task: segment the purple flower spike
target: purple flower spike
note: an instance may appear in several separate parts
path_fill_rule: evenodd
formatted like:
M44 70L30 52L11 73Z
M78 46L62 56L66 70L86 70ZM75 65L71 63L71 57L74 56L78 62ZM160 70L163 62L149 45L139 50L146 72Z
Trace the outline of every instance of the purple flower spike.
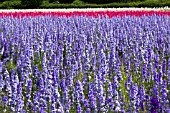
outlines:
M157 113L158 111L159 109L160 111L160 104L157 98L153 97L152 97L150 101L151 103L151 107L150 112L153 113Z

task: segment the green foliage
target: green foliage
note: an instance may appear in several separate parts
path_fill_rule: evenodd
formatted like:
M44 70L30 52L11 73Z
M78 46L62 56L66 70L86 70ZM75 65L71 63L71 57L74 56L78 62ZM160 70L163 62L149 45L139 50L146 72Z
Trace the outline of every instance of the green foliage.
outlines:
M49 1L47 1L43 0L42 4L40 5L45 4L49 4Z
M41 55L39 59L38 56L35 52L34 57L36 59L32 60L32 62L33 64L37 66L38 66L38 70L42 70L42 61L41 63L42 59L42 57ZM43 52L43 54L44 54L44 53Z
M128 102L129 99L128 98L127 90L125 86L126 82L128 79L127 75L126 75L125 71L124 67L125 68L123 64L122 64L121 68L122 76L123 79L120 83L121 90L124 97L125 98L125 102Z
M147 7L151 8L156 7L164 7L169 6L170 8L170 0L152 0L140 1L136 0L137 2L133 2L121 3L117 2L105 4L87 4L87 2L84 2L79 0L75 0L73 3L69 4L65 4L61 2L58 4L54 3L50 3L46 0L47 1L40 0L9 0L11 1L6 1L0 4L0 9L20 9L27 8L25 9L36 8L42 8L46 9L55 8L113 8L130 7ZM127 1L131 1L132 0L127 0ZM70 0L72 1L74 0ZM43 3L41 2L43 1ZM28 1L28 5L27 3ZM37 3L39 4L36 4Z
M6 1L1 4L0 5L0 9L18 9L22 7L21 2L22 1Z
M38 7L42 4L43 0L21 0L21 5L22 3L23 7L31 9L29 8L40 8Z
M118 3L114 2L116 3L102 4L89 4L85 3L79 4L73 2L72 4L44 4L39 7L41 8L48 8L46 9L51 8L114 8L112 7L116 8L120 8L135 7L148 7L152 8L157 7L162 7L169 6L170 8L170 1L166 1L160 2L161 1L157 2L154 2L150 0L148 3L148 1L144 2L146 1L140 2L141 1L135 2L122 3Z
M8 61L7 70L8 68L9 73L11 73L12 69L16 70L16 66L17 67L15 63L12 61Z
M82 81L82 79L84 75L82 72L79 72L78 77L77 75L75 81L74 79L74 83L75 85L77 80Z
M112 0L82 0L83 2L88 3L92 3L101 4L112 3L114 1Z
M103 4L114 3L112 2L117 3L125 3L132 2L143 1L145 0L81 0L86 3L90 3Z
M80 5L85 4L84 2L79 0L75 0L72 4L76 5Z

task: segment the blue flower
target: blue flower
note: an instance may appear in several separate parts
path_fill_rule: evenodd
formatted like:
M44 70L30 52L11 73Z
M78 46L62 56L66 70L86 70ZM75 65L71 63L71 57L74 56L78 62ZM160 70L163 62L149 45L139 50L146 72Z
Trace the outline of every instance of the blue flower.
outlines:
M3 76L4 75L0 74L0 92L2 92L2 88L3 89L5 85L5 80L4 82Z
M159 108L160 110L160 104L157 98L153 97L152 96L150 100L151 104L151 108L150 111L151 113L155 113L158 112Z

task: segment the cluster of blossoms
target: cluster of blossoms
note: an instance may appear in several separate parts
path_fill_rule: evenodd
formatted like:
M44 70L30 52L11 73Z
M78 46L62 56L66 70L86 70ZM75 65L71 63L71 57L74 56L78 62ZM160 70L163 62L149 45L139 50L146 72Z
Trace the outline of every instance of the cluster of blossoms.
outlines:
M4 112L18 112L25 113L29 112L52 113L70 113L75 112L80 113L119 112L126 113L152 112L150 113L166 112L170 111L170 31L170 16L161 16L153 15L151 16L144 16L138 17L126 16L110 18L101 16L97 18L80 16L76 17L53 17L49 16L29 17L18 18L10 17L6 17L0 18L0 96L1 100L0 109Z
M98 18L99 14L100 15L106 16L110 18L117 16L119 16L121 17L125 15L135 16L139 17L140 16L144 16L142 15L149 16L155 15L164 16L170 16L170 10L169 8L159 9L154 9L138 8L140 9L134 8L129 9L123 8L125 9L121 8L108 8L104 9L100 8L99 9L95 8L97 9L43 9L25 10L0 10L0 17L5 17L9 16L16 17L28 17L33 16L31 17L40 16L49 16L49 15L53 17L55 16L60 17L80 16L89 16L93 17Z

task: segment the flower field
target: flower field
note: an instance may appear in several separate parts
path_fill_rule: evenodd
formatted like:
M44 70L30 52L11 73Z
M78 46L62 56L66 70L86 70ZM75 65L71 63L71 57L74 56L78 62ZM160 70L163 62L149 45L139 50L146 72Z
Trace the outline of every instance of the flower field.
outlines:
M155 10L123 11L107 11L90 11L48 12L32 11L24 12L1 12L0 15L0 112L5 113L170 113L170 25L170 11Z
M121 17L124 16L128 15L131 16L138 16L136 17L143 16L150 16L154 15L161 16L170 16L170 10L169 8L161 9L145 9L147 8L139 9L135 9L135 8L131 10L127 9L128 8L122 9L123 8L118 9L112 8L114 9L102 9L98 8L100 9L94 9L96 10L90 9L86 9L88 10L82 9L52 9L46 10L42 9L38 10L15 10L17 11L9 10L4 10L6 11L0 10L0 17L6 17L10 16L15 17L27 17L32 16L30 17L41 16L50 16L55 17L53 16L61 17L65 16L66 17L75 16L73 17L78 16L93 17L97 18L102 15L102 16L111 18L117 16Z

